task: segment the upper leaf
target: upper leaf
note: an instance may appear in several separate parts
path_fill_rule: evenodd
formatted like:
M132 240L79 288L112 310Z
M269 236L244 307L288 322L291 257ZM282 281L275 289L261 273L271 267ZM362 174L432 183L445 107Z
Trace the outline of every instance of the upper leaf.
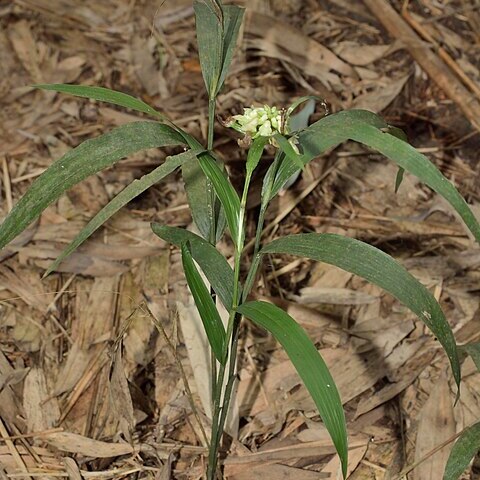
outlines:
M217 94L221 89L228 73L233 56L236 45L241 24L242 24L244 13L244 9L235 5L227 5L223 7L223 18L224 20L222 58L222 64L220 76L218 84Z
M234 281L234 276L233 271L223 255L212 245L208 242L192 232L181 228L162 225L154 223L151 226L154 233L164 240L179 247L184 243L189 242L191 253L194 259L199 265L211 285L225 307L229 310L232 306L232 296Z
M167 157L166 161L151 172L134 181L118 194L94 216L60 255L49 267L45 273L45 276L54 271L63 260L74 251L102 225L125 205L178 168L182 164L196 158L195 153L190 150L174 156Z
M206 88L210 98L215 97L220 77L222 62L223 36L223 26L221 20L212 9L203 2L196 0L194 4L196 23L196 29L199 57Z
M195 0L194 5L199 56L206 88L210 99L215 98L224 83L232 58L244 12L242 8L232 5L224 6L220 3L210 4Z
M268 137L260 136L253 140L248 152L246 166L246 170L248 174L252 174L257 167L263 153L265 147L268 142Z
M127 94L102 87L64 84L35 84L34 87L46 90L59 92L85 98L88 98L124 107L144 113L166 120L165 116L141 100Z
M300 154L294 149L292 145L287 139L287 138L277 133L274 137L278 144L280 148L285 154L287 158L297 166L297 169L303 169L304 165Z
M342 269L360 276L390 293L417 315L434 333L444 348L450 361L454 377L458 387L460 383L460 365L454 336L440 306L431 293L403 267L387 254L376 248L358 240L334 234L321 234L312 233L306 234L292 235L277 239L268 244L261 250L261 254L270 253L279 253L296 255L335 265Z
M345 479L348 463L348 451L345 418L340 397L333 379L325 363L312 342L301 326L297 324L293 318L277 306L264 302L254 301L245 303L238 308L238 312L269 331L284 348L289 357L312 397L317 407L321 417L331 437L341 460L343 474Z
M340 112L323 118L299 133L298 138L304 153L301 157L303 164L307 163L327 150L349 139L362 143L378 151L398 164L399 167L416 176L423 182L447 200L461 217L478 242L480 242L480 226L478 222L465 201L456 189L429 160L401 138L396 138L399 134L398 129L392 129L382 118L371 112L360 110L352 110ZM291 159L286 158L279 169L271 195L272 198L298 168Z
M198 271L195 265L187 244L185 243L181 246L182 256L182 260L185 276L199 313L207 336L212 349L217 359L221 364L225 364L226 359L223 353L226 335L222 321L211 296Z
M135 122L115 128L110 132L93 139L86 141L70 151L54 163L32 183L31 187L15 206L6 218L0 228L0 249L25 229L28 225L40 215L45 208L60 197L65 191L86 178L112 165L126 156L141 150L164 146L184 144L184 139L178 133L168 126L154 122Z
M305 165L314 158L322 154L332 148L349 139L348 133L351 128L364 122L371 124L378 128L386 128L387 125L383 119L374 113L362 110L351 110L337 113L323 118L298 133L298 140L304 153L301 157L302 161ZM272 199L283 186L288 179L299 170L297 164L292 160L286 158L281 164L277 174L271 196Z
M395 162L406 171L416 176L433 190L445 198L461 217L476 239L480 244L480 226L474 215L463 198L451 182L446 179L433 163L430 162L427 157L420 153L413 147L404 141L369 125L363 125L352 134L352 139L362 143L378 151Z

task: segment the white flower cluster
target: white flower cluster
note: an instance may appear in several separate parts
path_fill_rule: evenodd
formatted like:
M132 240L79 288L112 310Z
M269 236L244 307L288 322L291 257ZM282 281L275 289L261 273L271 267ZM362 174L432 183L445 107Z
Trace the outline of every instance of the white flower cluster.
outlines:
M265 105L262 107L258 107L244 108L244 115L234 115L228 126L236 130L249 136L254 139L260 136L270 137L278 133L286 134L286 126L282 117L282 112L275 106L272 107Z

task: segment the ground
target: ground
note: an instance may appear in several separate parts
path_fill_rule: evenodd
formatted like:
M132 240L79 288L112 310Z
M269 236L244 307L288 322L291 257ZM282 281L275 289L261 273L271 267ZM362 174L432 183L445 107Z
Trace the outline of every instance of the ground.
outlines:
M197 333L178 251L153 235L150 221L185 227L192 225L180 174L170 176L127 206L53 274L42 280L45 269L93 214L129 183L161 163L172 150L151 150L131 157L74 188L44 212L39 220L0 254L0 477L200 479L205 469L204 445L180 372L185 371L202 422L208 430L208 374L205 366L205 345ZM396 10L385 10L386 0L350 2L343 0L246 0L235 2L247 7L246 20L231 71L217 102L221 119L241 112L244 106L267 104L284 107L303 94L323 97L332 112L361 107L382 114L389 123L405 130L410 140L455 184L477 214L480 210L479 154L480 71L480 5L474 0L390 2ZM207 100L197 55L192 1L101 0L0 0L0 111L1 213L4 217L36 178L56 159L83 141L139 118L138 114L110 105L32 89L34 83L75 83L106 86L144 99L205 143L207 127ZM480 376L469 358L463 364L462 396L455 406L455 387L444 352L422 322L391 297L362 280L336 268L296 258L272 257L264 264L255 296L280 304L308 331L332 372L344 402L350 441L350 479L404 479L398 473L419 461L408 479L440 480L455 435L480 417ZM433 293L440 302L460 344L479 341L480 250L443 199L408 174L398 193L394 193L396 166L378 154L350 142L314 161L268 211L266 238L298 232L335 232L370 242L396 258ZM266 333L245 321L241 336L238 391L225 448L224 470L227 479L277 478L296 479L338 478L339 460L311 401L282 350ZM214 150L224 160L237 188L242 183L245 151L237 145L238 134L217 122ZM264 159L254 179L248 222L249 233L253 230L262 177L271 159L271 151ZM162 326L158 330L146 313L147 304ZM319 104L311 122L325 114ZM221 250L229 256L232 246L225 241ZM446 447L429 456L442 443ZM472 470L464 478L477 478Z

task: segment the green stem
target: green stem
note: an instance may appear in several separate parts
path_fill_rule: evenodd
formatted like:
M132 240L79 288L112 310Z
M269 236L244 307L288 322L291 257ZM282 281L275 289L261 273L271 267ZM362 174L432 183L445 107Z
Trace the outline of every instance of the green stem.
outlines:
M234 320L234 326L232 336L230 353L228 379L225 389L224 398L217 430L218 434L218 442L220 439L221 434L224 430L225 424L229 410L230 403L234 384L235 383L236 375L235 371L238 346L238 336L239 336L241 316L236 313Z
M227 326L225 353L224 354L229 361L229 370L227 383L222 401L222 389L224 381L226 369L226 363L220 366L217 381L217 390L214 402L214 410L212 422L212 434L210 443L208 467L207 468L207 480L214 480L218 459L218 452L223 431L228 412L235 376L235 367L238 339L238 333L240 321L240 317L236 311L239 305L241 298L240 293L240 277L241 259L244 245L245 235L245 220L248 191L251 179L252 172L247 172L241 202L238 224L238 236L235 240L234 269L234 277L233 298ZM227 347L230 342L230 348Z
M215 209L216 197L209 179L207 179L207 188L210 193L210 204L209 206L211 219L210 223L209 242L214 246L216 242L216 222ZM213 99L209 99L208 110L208 120L207 147L208 151L211 151L213 147L214 132L215 110L216 106L215 97ZM217 386L217 365L214 353L211 350L211 372L212 408L214 408L213 402L216 396ZM216 295L213 289L211 288L210 292L214 303L216 300Z
M213 149L214 129L215 117L216 101L215 97L210 99L209 98L208 111L208 129L207 148L209 151Z
M246 301L247 298L254 283L255 278L260 262L258 258L257 258L260 247L266 211L268 207L271 193L279 166L283 155L280 149L278 149L271 167L272 173L268 179L268 183L263 186L262 193L262 199L256 228L255 241L251 267L246 280L242 297L242 301Z
M217 361L212 349L211 352L211 370L210 368L211 380L212 408L212 430L210 442L208 473L213 480L215 475L216 463L212 456L218 453L211 447L211 444L218 435L217 430L218 425L219 409L225 367L221 366L217 376ZM216 221L215 210L216 196L211 181L207 178L207 189L209 193L209 208L211 220L210 223L209 242L214 246L216 242ZM207 150L211 151L213 148L215 113L216 103L215 98L209 99L208 110L208 122L207 145ZM213 289L211 289L211 296L214 301L216 300L216 295Z
M215 355L212 349L210 349L210 353L211 371L210 369L211 377L211 397L212 401L211 405L212 411L213 413L214 405L214 400L216 396L217 388L217 366L216 362L217 362Z
M213 404L212 432L210 440L208 464L207 469L207 480L215 480L215 474L217 465L219 444L221 433L219 430L220 408L221 395L225 372L225 365L220 365L219 371L218 373L216 393Z

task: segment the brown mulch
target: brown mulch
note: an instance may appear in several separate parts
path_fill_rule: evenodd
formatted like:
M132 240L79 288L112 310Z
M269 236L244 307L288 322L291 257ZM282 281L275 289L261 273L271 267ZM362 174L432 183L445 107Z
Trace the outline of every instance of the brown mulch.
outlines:
M178 252L152 234L150 221L189 228L191 220L180 176L170 176L122 210L55 273L42 280L45 269L93 214L129 183L161 163L169 152L150 150L130 158L73 188L0 255L0 478L118 478L201 479L205 469L205 443L180 375L185 370L201 421L208 432L210 410L205 340L199 335ZM225 117L253 104L287 105L300 95L313 94L325 98L333 111L362 107L382 114L388 122L404 129L413 144L426 154L459 189L476 213L480 213L479 159L480 143L480 5L474 0L421 0L409 2L326 0L243 0L247 13L240 45L218 104L219 114ZM207 101L198 60L191 0L101 0L0 0L0 216L4 217L38 175L65 152L84 141L141 116L110 105L32 89L33 83L76 83L105 86L143 98L204 142L207 128ZM408 479L440 480L455 434L480 418L480 375L468 359L463 365L462 396L454 407L455 389L447 359L432 335L416 317L384 292L339 269L294 258L274 257L265 262L256 295L281 304L307 330L330 367L344 403L350 434L350 479L394 479L407 466L421 460ZM312 163L293 186L275 201L268 215L265 238L304 231L336 232L367 241L390 253L431 290L442 305L460 344L480 340L480 250L442 199L408 174L397 195L393 190L396 166L359 145L346 144ZM338 479L339 461L314 406L283 351L266 333L247 323L242 330L237 398L230 419L223 463L226 478ZM237 146L235 134L217 124L215 149L225 161L236 186L242 182L244 152ZM261 181L269 160L267 156L254 179L249 227L252 232ZM146 304L163 327L158 329L149 315ZM446 446L430 457L428 453L444 442ZM463 478L478 478L472 469ZM320 106L311 120L323 116ZM221 245L228 255L230 244Z

